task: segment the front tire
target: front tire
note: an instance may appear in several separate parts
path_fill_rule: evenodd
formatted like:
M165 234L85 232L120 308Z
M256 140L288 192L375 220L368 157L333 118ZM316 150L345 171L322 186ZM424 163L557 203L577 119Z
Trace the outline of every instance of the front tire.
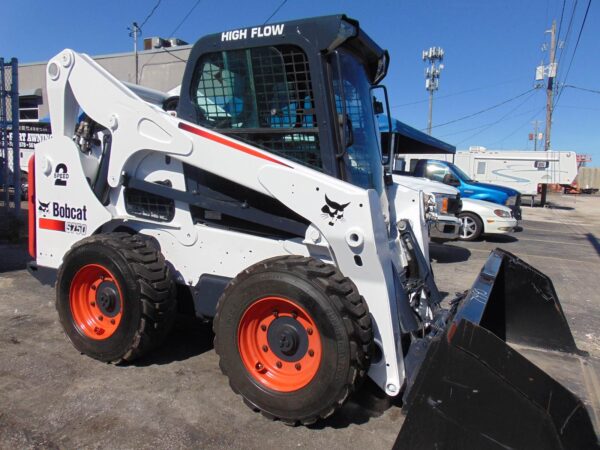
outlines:
M89 237L77 243L65 256L58 274L56 307L65 333L77 350L99 361L116 363L133 360L142 356L161 342L171 327L176 313L173 281L162 254L143 236L124 233L108 233Z
M283 256L263 261L245 270L230 282L219 300L214 321L215 349L220 358L221 371L229 378L232 389L243 397L249 406L271 419L279 419L289 424L308 424L329 416L339 407L364 379L368 370L373 336L367 305L352 282L341 274L335 267L309 257Z
M460 240L467 241L472 241L478 239L481 235L483 231L483 224L480 218L475 214L467 212L458 214L461 221L461 228L459 236Z

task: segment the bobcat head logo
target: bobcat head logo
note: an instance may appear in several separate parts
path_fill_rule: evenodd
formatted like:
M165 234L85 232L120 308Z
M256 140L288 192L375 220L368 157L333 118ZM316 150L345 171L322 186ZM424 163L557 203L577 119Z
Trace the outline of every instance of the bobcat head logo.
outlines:
M325 195L326 204L322 207L323 217L327 219L330 226L333 226L338 220L343 222L344 210L350 203L340 204L331 200Z
M38 205L38 210L44 215L49 212L49 208L50 202L44 203L39 200L38 199L39 207Z

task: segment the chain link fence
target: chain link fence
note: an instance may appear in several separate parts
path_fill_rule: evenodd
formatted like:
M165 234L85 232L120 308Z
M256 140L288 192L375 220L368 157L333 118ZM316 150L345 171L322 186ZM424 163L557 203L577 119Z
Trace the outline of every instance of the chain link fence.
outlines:
M9 230L19 223L21 202L26 195L26 184L21 176L19 142L19 101L18 78L18 62L16 58L6 61L0 57L0 209L0 232L3 224ZM16 150L13 152L14 144L16 142Z

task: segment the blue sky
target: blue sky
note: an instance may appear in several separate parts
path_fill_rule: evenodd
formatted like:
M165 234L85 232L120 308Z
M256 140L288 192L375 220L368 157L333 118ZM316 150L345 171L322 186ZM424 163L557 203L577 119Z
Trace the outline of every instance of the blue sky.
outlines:
M482 114L444 126L435 126L488 108L525 92L533 87L535 68L548 55L540 49L549 36L543 32L550 28L552 19L560 20L563 0L454 0L450 1L334 0L287 0L270 22L343 12L359 20L363 29L391 55L390 71L384 83L388 86L393 116L421 130L427 126L427 93L424 87L424 66L420 51L431 46L442 46L446 53L439 89L434 102L433 135L462 149L476 144L495 149L533 149L533 144L527 139L536 118L544 128L545 89L539 89ZM139 0L90 2L21 0L6 2L3 7L3 25L0 32L0 55L7 59L15 55L22 63L45 60L67 47L93 55L132 50L132 42L126 28L134 21L142 22L157 0ZM593 166L600 166L600 94L566 87L555 110L552 135L552 149L571 150L593 155ZM241 1L237 0L201 1L175 35L191 43L205 34L263 23L283 0ZM593 1L566 84L600 91L600 5ZM161 0L159 6L143 28L143 37L158 35L166 37L174 30L197 0ZM566 40L559 68L559 83L563 83L587 5L587 0L577 0L570 36L566 34L575 0L566 0L560 39Z

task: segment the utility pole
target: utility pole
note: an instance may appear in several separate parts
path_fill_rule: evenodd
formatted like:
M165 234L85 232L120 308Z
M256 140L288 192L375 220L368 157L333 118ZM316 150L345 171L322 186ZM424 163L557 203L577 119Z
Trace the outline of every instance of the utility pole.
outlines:
M546 105L546 119L544 141L544 151L548 151L550 149L553 106L554 79L557 72L557 66L555 61L556 51L556 20L553 20L551 29L546 31L550 33L550 47L549 64L547 67L547 87L546 92L547 96ZM541 197L541 205L544 206L546 202L547 192L547 184L542 184Z
M539 126L540 120L536 120L531 123L534 125L534 133L530 135L530 140L534 140L534 151L537 151L537 144L538 140L541 140L541 133L539 133Z
M427 133L431 136L433 103L433 94L439 87L439 77L444 66L441 62L444 56L444 50L440 47L430 47L429 49L422 52L422 60L429 64L425 72L426 81L425 84L426 89L429 93L429 108Z
M130 31L129 36L133 38L134 47L135 69L135 84L139 84L138 71L138 50L137 46L138 40L138 35L141 34L141 29L138 25L137 22L133 22L131 28L129 28Z

